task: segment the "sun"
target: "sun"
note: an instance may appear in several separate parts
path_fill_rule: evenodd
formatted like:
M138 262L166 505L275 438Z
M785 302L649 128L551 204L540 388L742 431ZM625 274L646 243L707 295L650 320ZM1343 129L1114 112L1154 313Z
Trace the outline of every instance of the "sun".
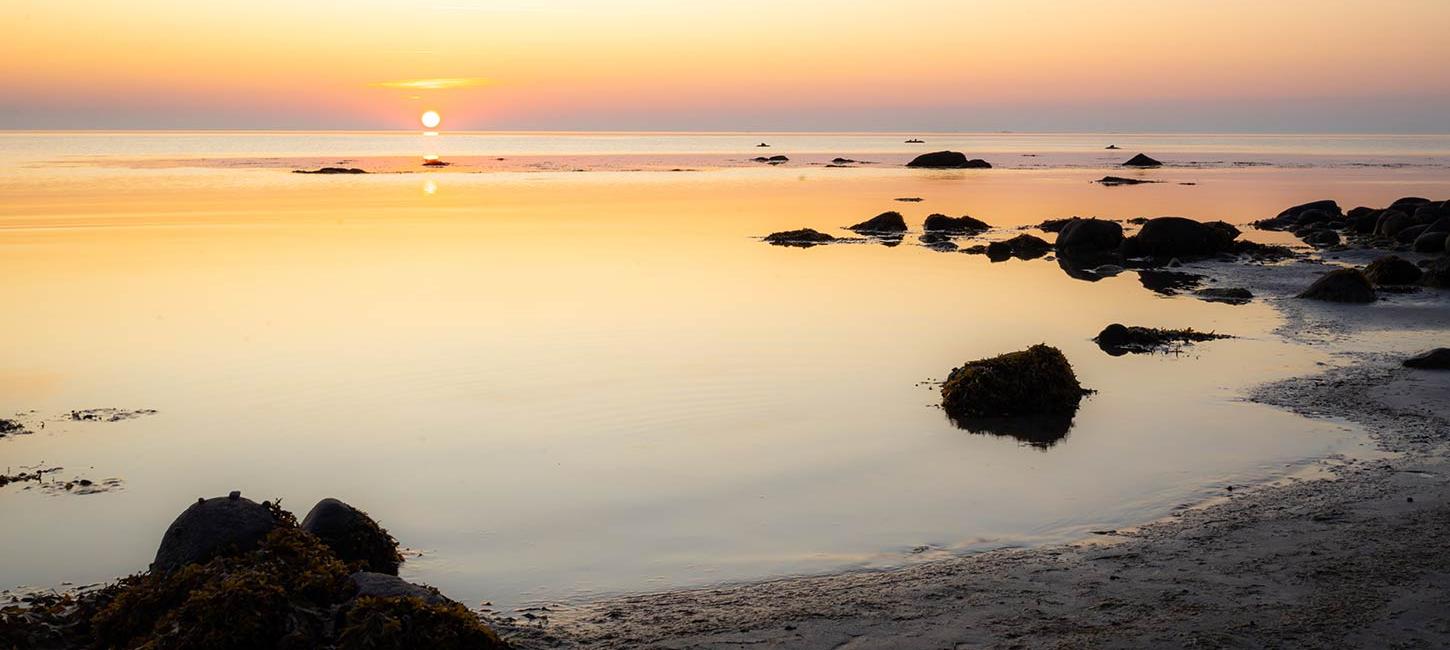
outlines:
M429 129L435 128L441 124L441 117L438 112L430 110L423 113L420 119L422 124Z

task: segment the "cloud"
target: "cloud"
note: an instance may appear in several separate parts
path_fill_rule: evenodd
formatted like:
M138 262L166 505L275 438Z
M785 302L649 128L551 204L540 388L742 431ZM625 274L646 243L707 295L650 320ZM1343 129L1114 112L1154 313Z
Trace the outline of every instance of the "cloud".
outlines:
M487 79L475 77L465 77L461 78L439 78L387 81L374 83L370 86L384 88L414 90L444 90L482 86L488 83Z

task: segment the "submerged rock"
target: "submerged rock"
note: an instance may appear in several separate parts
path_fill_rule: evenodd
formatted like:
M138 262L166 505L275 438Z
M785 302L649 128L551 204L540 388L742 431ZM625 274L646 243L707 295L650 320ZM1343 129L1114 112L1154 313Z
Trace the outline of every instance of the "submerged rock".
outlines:
M955 151L939 151L920 155L907 163L906 167L923 168L941 168L945 169L966 168L991 168L990 164L980 159L968 159L966 155Z
M832 242L836 240L834 236L807 228L795 230L778 232L765 236L764 241L773 245L783 246L808 247Z
M1122 226L1115 222L1093 218L1074 218L1061 225L1058 231L1055 248L1062 255L1070 255L1080 253L1098 253L1118 250L1124 239Z
M1127 161L1121 163L1122 166L1133 167L1158 167L1163 164L1159 161L1154 159L1144 154L1139 153Z
M970 216L952 217L940 214L931 214L924 221L923 228L926 232L958 234L976 234L990 229L991 225Z
M766 157L762 156L751 159L756 162L773 163L779 163L788 162L789 158L784 155L776 155L774 156Z
M1450 348L1436 348L1404 360L1403 365L1410 368L1421 369L1450 370Z
M1080 385L1070 364L1059 349L1039 343L1025 350L969 362L951 372L941 390L943 408L952 418L973 418L1074 413L1086 392Z
M26 427L19 422L14 420L0 418L0 437L13 434L22 434L27 432Z
M1199 289L1194 292L1195 297L1205 301L1239 305L1246 304L1253 299L1253 294L1248 289L1235 287L1233 288L1209 288Z
M1338 269L1325 274L1295 297L1299 298L1342 303L1373 303L1376 299L1375 289L1363 273L1357 269Z
M902 215L895 211L887 211L863 222L848 227L847 229L862 234L893 233L903 233L909 230Z
M1114 323L1104 328L1093 340L1105 351L1116 356L1127 353L1146 353L1191 343L1233 337L1209 332L1199 332L1192 329L1162 329L1125 325Z
M1366 266L1364 273L1367 279L1375 285L1406 285L1413 284L1421 279L1423 272L1418 266L1396 255L1388 255L1376 259Z
M151 567L154 572L170 572L189 564L205 562L217 556L240 553L254 549L278 524L270 508L240 496L235 490L229 496L198 500L179 515L166 530Z
M396 576L403 558L398 549L397 541L365 512L334 498L327 498L318 502L308 513L301 524L302 529L317 536L344 562L361 570Z

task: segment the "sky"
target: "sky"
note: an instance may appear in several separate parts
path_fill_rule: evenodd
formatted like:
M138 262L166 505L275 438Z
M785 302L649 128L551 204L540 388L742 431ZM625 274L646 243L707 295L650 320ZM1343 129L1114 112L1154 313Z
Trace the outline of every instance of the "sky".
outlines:
M414 129L424 109L442 113L446 130L510 130L1249 131L1450 132L1449 0L927 0L212 0L0 0L0 129Z

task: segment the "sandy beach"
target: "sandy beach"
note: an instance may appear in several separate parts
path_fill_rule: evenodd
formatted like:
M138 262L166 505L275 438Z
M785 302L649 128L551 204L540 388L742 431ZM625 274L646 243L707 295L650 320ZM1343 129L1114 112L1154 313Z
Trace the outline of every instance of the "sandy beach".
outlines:
M1369 306L1324 304L1290 297L1331 266L1317 261L1274 267L1211 263L1187 266L1226 285L1247 286L1281 310L1286 319L1277 333L1298 343L1335 346L1335 360L1322 373L1261 385L1243 397L1313 418L1348 421L1365 428L1378 448L1361 458L1328 458L1312 473L1260 485L1234 486L1217 499L1177 510L1169 517L1130 529L1103 531L1077 543L975 554L901 568L612 598L579 605L547 607L529 614L538 618L500 620L499 627L519 647L799 648L1444 647L1450 640L1443 604L1450 595L1450 560L1443 553L1450 531L1450 373L1404 369L1399 362L1445 336L1450 300L1434 293L1396 295ZM1374 252L1350 251L1324 255L1330 264L1368 262Z

